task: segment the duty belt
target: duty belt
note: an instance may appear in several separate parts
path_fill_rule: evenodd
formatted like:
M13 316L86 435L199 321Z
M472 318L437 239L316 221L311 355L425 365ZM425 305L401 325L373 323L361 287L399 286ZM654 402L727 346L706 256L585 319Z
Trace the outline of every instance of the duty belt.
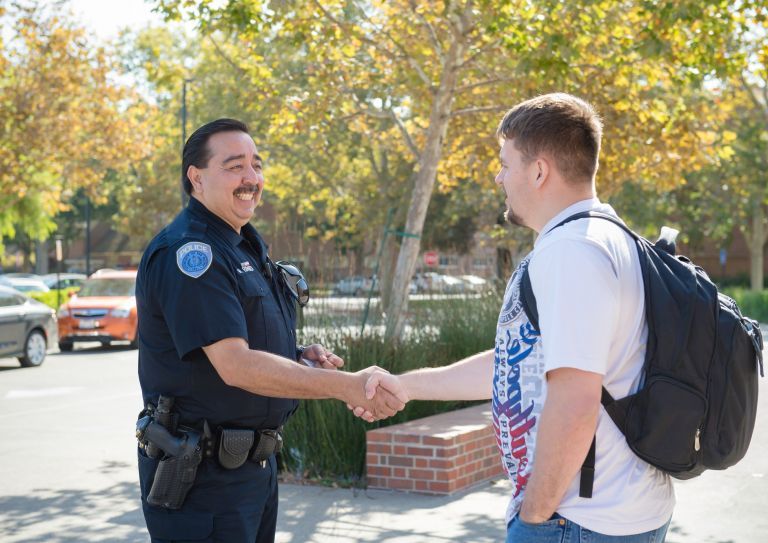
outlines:
M208 431L204 431L204 456L208 458L216 458L221 466L226 469L235 469L240 467L248 460L258 463L263 467L270 456L279 452L282 448L283 441L282 436L282 427L275 429L256 430L250 429L222 428L218 427L215 436Z

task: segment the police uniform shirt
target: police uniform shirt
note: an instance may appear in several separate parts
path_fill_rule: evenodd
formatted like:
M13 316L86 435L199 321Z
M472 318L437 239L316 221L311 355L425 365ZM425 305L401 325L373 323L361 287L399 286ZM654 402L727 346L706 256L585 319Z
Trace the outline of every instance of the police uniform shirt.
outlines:
M291 359L296 357L295 322L295 305L273 264L267 259L267 247L251 224L244 225L239 234L195 198L191 198L188 207L151 241L141 260L137 280L136 296L139 319L139 375L144 401L156 402L158 395L173 396L183 424L195 424L205 419L212 425L258 428L275 428L283 424L297 404L296 400L264 397L225 384L201 348L231 337L246 339L250 349L266 351Z

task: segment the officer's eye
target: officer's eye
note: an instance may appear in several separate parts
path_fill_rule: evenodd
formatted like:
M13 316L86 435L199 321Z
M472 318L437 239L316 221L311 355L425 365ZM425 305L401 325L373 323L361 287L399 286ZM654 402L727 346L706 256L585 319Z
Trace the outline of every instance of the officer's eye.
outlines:
M242 165L238 164L235 164L228 169L233 170L237 170L242 168Z

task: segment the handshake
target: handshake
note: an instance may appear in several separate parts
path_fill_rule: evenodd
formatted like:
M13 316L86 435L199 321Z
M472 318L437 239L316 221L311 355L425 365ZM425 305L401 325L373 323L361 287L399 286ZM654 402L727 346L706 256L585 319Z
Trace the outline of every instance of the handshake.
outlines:
M390 417L401 411L412 397L407 390L400 376L396 376L377 366L372 366L355 373L333 372L333 391L328 391L330 396L344 401L349 409L357 416L368 422L372 422ZM318 343L304 348L302 355L301 362L309 367L327 370L335 370L344 366L344 360Z
M350 395L347 399L347 407L357 416L368 422L372 422L391 417L404 408L406 403L411 399L407 390L399 376L393 375L383 369L376 366L372 366L354 374L360 386L350 391Z

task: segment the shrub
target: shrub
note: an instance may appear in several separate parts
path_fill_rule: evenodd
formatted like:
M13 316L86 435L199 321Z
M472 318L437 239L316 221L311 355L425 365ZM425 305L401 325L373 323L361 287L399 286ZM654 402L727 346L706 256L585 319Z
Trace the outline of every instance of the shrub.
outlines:
M734 299L739 306L743 314L762 323L768 323L768 290L764 290L755 292L745 288L727 288L722 291Z
M58 310L57 301L58 299L62 305L68 300L70 291L73 293L78 291L78 288L69 288L67 289L62 289L58 290L54 289L47 292L38 292L34 291L25 293L30 297L43 303L44 303L55 310Z
M345 370L354 372L375 364L393 373L400 373L421 367L446 365L477 352L493 347L501 295L497 293L478 298L431 300L411 304L408 333L403 341L396 345L385 342L380 324L375 324L361 336L359 328L361 314L345 313L336 318L340 324L328 326L334 318L330 313L306 317L299 337L305 342L321 342L345 360ZM361 483L365 465L365 431L390 425L472 405L477 402L410 402L403 411L390 419L372 424L367 423L353 416L342 402L323 400L308 400L303 402L285 428L285 447L282 460L285 468L300 477L357 485ZM373 322L380 323L380 315L376 315ZM315 329L320 320L325 325Z

